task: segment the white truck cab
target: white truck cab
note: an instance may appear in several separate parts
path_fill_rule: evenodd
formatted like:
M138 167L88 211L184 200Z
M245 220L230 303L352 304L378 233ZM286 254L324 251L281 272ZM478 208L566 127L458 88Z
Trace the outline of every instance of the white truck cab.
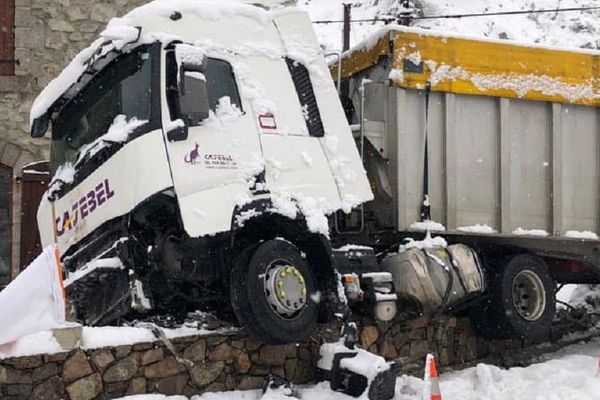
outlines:
M141 7L118 19L113 19L97 41L77 56L58 78L43 91L32 108L32 136L41 137L52 123L51 167L54 178L37 214L43 246L56 242L68 273L67 286L78 318L89 324L105 324L133 311L180 310L180 304L211 303L217 309L230 302L239 320L260 338L275 342L294 341L305 335L316 319L319 299L336 298L337 281L328 240L328 216L339 210L348 211L373 197L348 123L306 12L276 1L255 5L234 1L156 1Z

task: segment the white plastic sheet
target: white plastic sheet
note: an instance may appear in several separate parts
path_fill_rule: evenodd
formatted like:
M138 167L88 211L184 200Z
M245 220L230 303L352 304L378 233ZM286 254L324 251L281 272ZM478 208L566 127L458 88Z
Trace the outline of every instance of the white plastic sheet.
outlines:
M24 336L44 330L55 328L65 324L65 301L61 270L55 246L53 245L47 247L23 272L0 293L0 345L11 343Z

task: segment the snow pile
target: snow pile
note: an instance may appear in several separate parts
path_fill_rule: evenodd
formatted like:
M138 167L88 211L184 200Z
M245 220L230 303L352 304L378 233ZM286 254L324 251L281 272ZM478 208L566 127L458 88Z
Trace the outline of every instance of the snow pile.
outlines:
M176 47L176 60L178 67L187 64L197 66L202 66L206 59L206 51L201 47L184 44L178 44Z
M231 103L230 97L224 96L218 100L218 103L215 111L210 110L208 118L202 122L203 126L211 128L213 130L224 131L227 125L239 119L243 114L241 110L236 105Z
M434 221L428 220L420 222L415 222L409 226L410 231L411 230L426 231L430 231L434 232L435 231L442 232L446 230L445 226L442 224Z
M399 252L403 252L414 248L421 249L442 248L446 248L448 245L445 239L439 236L431 237L429 230L424 240L420 241L416 241L411 238L404 239L408 242L400 246L399 247Z
M570 230L566 232L565 232L564 236L566 237L578 239L583 239L598 240L599 236L595 233L590 231L578 231Z
M514 235L521 236L534 236L545 237L549 235L547 231L538 229L533 229L529 230L519 227L512 232Z
M105 327L83 327L80 347L84 349L93 349L112 346L132 345L137 343L152 342L158 340L151 330L144 327L122 327L107 326ZM62 351L62 350L50 331L44 331L22 337L10 348L0 347L0 359L19 356L26 356L38 354L54 354ZM233 332L236 328L222 328L215 330L206 330L200 322L192 322L173 329L162 329L168 339L190 336L224 334Z
M582 307L591 312L600 312L600 285L581 284L575 286L570 295L569 304L575 307Z
M497 231L489 226L485 224L484 225L476 224L477 225L461 227L457 228L459 230L458 231L470 233L492 234L497 233Z

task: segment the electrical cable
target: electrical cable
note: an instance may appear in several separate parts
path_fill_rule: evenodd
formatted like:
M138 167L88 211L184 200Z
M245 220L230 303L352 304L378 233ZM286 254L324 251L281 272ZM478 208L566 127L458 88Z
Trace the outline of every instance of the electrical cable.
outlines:
M529 10L522 10L506 11L486 13L449 14L447 15L417 16L409 17L413 20L444 19L476 17L495 16L520 15L528 14L549 13L571 12L578 11L587 11L600 10L600 6L594 6L592 7L582 7L560 8L551 9ZM381 22L390 23L396 21L398 18L393 18L380 18L360 19L350 20L351 23L370 22ZM311 22L315 24L343 23L344 20L319 20Z

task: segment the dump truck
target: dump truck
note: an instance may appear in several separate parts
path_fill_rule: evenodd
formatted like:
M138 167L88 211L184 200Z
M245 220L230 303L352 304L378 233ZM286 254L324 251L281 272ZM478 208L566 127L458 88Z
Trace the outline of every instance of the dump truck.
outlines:
M452 39L411 32L409 64L396 50L400 31L386 30L375 44L346 54L337 70L351 90L340 99L307 14L286 1L175 1L156 0L111 21L98 40L80 53L38 97L31 110L31 136L44 137L51 126L51 182L38 210L38 223L43 246L56 243L66 274L65 286L76 319L88 325L102 325L155 313L172 315L199 308L232 315L255 336L266 342L287 343L305 338L316 323L360 311L381 320L468 310L483 334L529 337L546 331L553 319L555 282L595 282L596 240L563 238L564 229L593 229L597 222L595 169L570 166L594 165L594 108L590 97L564 97L539 90L521 92L523 85L477 89L459 80L433 79L422 64L457 67L467 74L503 67L507 73L540 74L542 81L563 82L566 88L584 87L592 67L582 73L581 61L592 62L593 54L527 48L527 52L548 54L541 63L536 56L516 61L526 51L515 45L472 41L453 47ZM519 235L510 230L518 223L526 229L552 229L552 237ZM562 146L563 132L576 126L579 147ZM458 227L486 223L501 233L482 234ZM471 47L479 51L466 60L451 57L469 53ZM549 78L543 70L531 72L539 65L559 75ZM494 61L500 50L512 61ZM416 59L418 50L429 58ZM447 73L459 79L471 76Z
M491 337L534 336L546 331L554 315L555 293L565 283L598 283L600 267L598 232L600 225L598 156L599 132L597 108L600 98L596 65L600 56L597 51L558 48L468 37L390 25L347 53L331 68L332 76L341 79L347 87L342 99L351 122L375 198L347 216L339 215L337 243L352 242L392 249L406 239L419 239L423 230L434 230L451 245L462 244L475 251L484 271L484 294L478 297L470 312L473 323L480 332ZM396 285L408 285L397 281L415 274L396 270L397 263L386 269L394 273ZM439 299L431 298L424 303L440 303Z

